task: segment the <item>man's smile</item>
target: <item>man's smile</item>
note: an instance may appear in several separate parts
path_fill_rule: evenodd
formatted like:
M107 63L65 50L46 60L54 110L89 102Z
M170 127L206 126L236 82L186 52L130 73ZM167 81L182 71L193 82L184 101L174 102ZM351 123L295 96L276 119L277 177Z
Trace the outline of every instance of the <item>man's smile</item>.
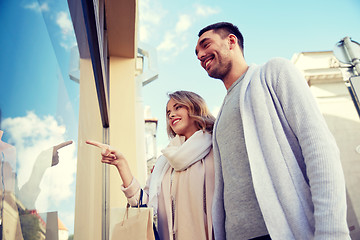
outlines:
M214 58L213 54L212 56L207 57L206 59L202 61L202 65L205 70L208 70L210 64Z

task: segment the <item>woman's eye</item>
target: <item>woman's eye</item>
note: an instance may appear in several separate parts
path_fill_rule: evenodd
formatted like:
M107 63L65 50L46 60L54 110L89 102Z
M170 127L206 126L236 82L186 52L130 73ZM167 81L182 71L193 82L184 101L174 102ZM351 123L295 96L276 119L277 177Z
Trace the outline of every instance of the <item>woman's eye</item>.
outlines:
M179 105L180 106L176 106L176 110L177 110L183 107Z

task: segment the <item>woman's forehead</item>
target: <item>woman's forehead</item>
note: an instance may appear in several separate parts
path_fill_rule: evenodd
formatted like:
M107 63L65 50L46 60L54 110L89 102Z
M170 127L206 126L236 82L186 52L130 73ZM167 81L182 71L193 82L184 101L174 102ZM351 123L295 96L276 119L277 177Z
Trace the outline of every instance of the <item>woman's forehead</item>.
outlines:
M167 105L166 109L168 109L174 106L177 102L172 98L171 97L167 103Z
M166 106L167 111L171 108L173 108L177 106L177 105L181 105L184 106L184 103L172 98L170 98L167 104L167 108Z

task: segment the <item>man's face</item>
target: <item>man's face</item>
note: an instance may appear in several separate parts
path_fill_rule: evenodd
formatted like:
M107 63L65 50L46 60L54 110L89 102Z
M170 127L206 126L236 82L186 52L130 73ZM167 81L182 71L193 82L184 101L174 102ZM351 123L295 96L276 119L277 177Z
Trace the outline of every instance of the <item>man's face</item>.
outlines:
M220 35L216 33L212 30L209 30L201 35L198 40L195 52L196 52L197 57L200 61L201 66L205 69L210 77L221 79L225 78L231 69L232 63L231 63L229 47L228 38L222 39Z

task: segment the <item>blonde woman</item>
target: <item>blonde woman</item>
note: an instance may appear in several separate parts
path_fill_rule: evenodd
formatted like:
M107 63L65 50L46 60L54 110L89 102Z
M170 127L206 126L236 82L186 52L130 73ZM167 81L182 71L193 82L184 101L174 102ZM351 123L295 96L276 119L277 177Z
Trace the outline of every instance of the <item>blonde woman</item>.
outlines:
M170 138L170 143L162 152L156 163L153 171L143 191L142 203L146 203L149 207L153 207L158 220L157 229L161 240L190 239L213 239L211 210L214 187L214 167L212 147L212 131L215 119L209 111L205 102L199 95L188 91L177 91L170 94L166 109L167 131ZM116 166L123 181L122 190L132 206L136 206L139 200L141 187L136 179L132 175L126 159L121 153L107 145L91 141L86 142L102 148L102 162Z

